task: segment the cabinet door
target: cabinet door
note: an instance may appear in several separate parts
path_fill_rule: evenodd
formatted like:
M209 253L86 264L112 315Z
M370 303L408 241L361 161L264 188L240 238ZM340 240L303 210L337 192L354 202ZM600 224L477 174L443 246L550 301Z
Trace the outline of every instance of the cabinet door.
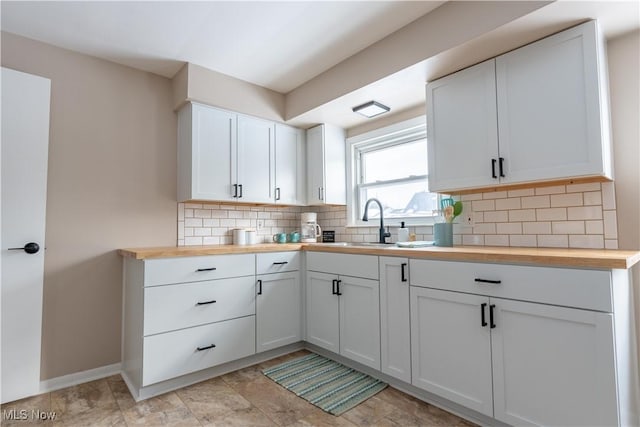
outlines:
M192 104L180 112L178 162L180 168L179 175L179 200L234 200L232 188L236 177L236 114L197 104ZM189 107L191 112L189 117Z
M256 319L256 336L257 342L256 351L260 352L297 342L301 340L301 300L300 277L299 272L270 274L257 276Z
M608 313L597 312L492 298L490 303L494 305L496 329L492 329L492 344L494 383L495 418L513 425L554 425L558 426L599 425L618 425L612 315Z
M334 292L334 285L333 281L337 280L337 276L331 274L312 272L308 272L306 276L306 319L307 341L314 344L336 353L340 353L339 337L340 339L339 324L339 310L338 297Z
M491 347L488 298L476 295L422 288L412 286L410 290L411 308L412 385L416 386L489 416L493 415L491 364ZM482 317L483 309L485 314L485 323Z
M375 280L350 277L341 275L338 283L340 315L340 354L353 360L376 369L380 370L380 326L379 295L379 282Z
M432 82L427 85L427 134L429 177L429 190L433 192L494 185L498 183L496 165L495 174L496 178L492 178L492 159L498 159L498 143L495 74L495 62L493 59Z
M320 125L307 130L307 204L314 205L324 204L324 194L325 190L324 177L325 170L324 155L324 127Z
M380 257L380 302L381 346L381 369L383 373L390 375L409 383L411 382L410 322L409 303L408 258Z
M245 202L273 203L274 191L274 123L246 116L238 115L238 122L238 201Z
M324 204L341 205L346 204L346 157L345 134L344 129L328 124L324 124L324 177L325 187L322 195Z
M584 176L605 175L603 160L603 141L601 111L601 102L608 102L600 96L597 50L597 31L595 22L589 22L503 55L496 59L498 115L500 146L500 154L505 160L505 182L511 183Z
M303 204L304 195L299 191L305 187L299 184L299 180L304 180L304 159L302 156L303 150L304 134L302 130L287 126L276 124L275 129L275 202L290 205Z

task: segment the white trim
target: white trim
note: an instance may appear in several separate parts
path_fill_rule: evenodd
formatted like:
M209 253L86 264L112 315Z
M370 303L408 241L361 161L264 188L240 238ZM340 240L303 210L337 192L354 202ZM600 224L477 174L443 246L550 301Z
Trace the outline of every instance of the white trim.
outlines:
M121 373L121 363L116 363L114 364L88 370L70 374L46 380L40 381L40 393L45 393L84 383L104 378Z

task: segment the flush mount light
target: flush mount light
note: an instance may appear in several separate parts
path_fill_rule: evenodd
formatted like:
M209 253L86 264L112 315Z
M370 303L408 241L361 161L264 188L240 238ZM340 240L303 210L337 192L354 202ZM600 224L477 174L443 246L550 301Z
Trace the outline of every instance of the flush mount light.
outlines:
M390 111L390 107L384 105L375 101L370 101L363 104L352 108L353 112L358 113L368 118L371 118Z

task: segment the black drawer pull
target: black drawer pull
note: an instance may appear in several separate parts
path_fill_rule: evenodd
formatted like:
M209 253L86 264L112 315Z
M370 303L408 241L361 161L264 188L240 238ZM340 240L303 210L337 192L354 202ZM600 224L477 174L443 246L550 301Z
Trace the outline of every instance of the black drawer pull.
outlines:
M235 198L239 197L238 196L238 184L233 184L234 189L234 193L232 197Z
M259 288L259 289L257 293L257 295L262 295L262 280L260 279L257 280Z
M487 324L485 316L485 309L487 305L487 303L482 303L481 306L481 326L486 328Z
M497 177L495 168L496 166L496 159L491 158L492 177L493 179L497 179L499 177Z
M504 165L504 160L506 160L502 157L499 157L499 176L501 177L505 177L503 169Z
M490 328L492 329L496 327L496 325L494 322L494 311L495 305L493 304L491 305L490 306Z
M333 279L332 282L332 295L336 295L336 284L337 280L335 279Z
M217 347L216 346L215 344L211 344L211 345L203 347L197 347L197 351L202 351L207 350L213 348Z
M273 265L285 265L289 263L286 261L282 262L273 262Z
M501 284L501 280L492 280L477 278L475 278L475 282L493 284Z
M407 279L405 269L407 267L407 263L402 263L401 266L401 282L407 282Z
M209 300L211 301L197 302L196 305L198 306L202 305L206 305L216 303L216 300Z
M239 193L238 198L242 198L243 196L243 185L241 184L238 185L239 189Z
M341 280L337 280L336 283L336 295L340 296L343 294L340 291L340 286Z
M213 267L211 268L201 268L196 270L196 272L214 271L218 268Z

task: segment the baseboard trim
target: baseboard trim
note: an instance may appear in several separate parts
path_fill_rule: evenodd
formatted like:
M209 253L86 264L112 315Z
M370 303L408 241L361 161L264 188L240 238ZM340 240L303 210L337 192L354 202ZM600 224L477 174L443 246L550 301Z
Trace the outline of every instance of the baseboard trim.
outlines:
M88 382L104 378L121 373L121 363L116 363L114 364L105 366L66 375L46 380L40 381L40 393L45 393L54 391L68 387Z

